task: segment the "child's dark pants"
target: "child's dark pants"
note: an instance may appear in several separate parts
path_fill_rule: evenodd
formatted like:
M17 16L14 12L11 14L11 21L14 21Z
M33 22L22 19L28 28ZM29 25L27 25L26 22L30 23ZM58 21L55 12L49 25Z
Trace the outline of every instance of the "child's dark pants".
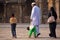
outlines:
M16 37L16 23L12 23L14 24L11 24L11 28L12 36L15 37Z

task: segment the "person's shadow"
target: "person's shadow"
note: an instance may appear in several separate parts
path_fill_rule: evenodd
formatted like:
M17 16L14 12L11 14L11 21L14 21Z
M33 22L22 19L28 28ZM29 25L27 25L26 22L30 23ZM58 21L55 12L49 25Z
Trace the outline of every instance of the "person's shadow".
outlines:
M55 38L51 37L41 37L33 38L35 37L28 38L30 37L24 37L24 38L22 37L17 37L17 39L21 39L19 38L23 39L27 39L26 38L29 39L60 39L60 37Z
M51 37L37 37L38 39L42 38L40 39L46 39L46 38L50 39L54 38L52 39L60 39L60 37L55 38Z

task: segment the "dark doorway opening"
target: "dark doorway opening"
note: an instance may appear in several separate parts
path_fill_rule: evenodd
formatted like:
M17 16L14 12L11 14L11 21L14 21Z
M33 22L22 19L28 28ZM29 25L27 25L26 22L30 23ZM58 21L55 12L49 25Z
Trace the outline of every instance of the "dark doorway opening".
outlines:
M4 3L0 2L0 13L3 12L4 12Z
M0 3L0 23L2 23L3 18L4 8L4 4L1 0Z

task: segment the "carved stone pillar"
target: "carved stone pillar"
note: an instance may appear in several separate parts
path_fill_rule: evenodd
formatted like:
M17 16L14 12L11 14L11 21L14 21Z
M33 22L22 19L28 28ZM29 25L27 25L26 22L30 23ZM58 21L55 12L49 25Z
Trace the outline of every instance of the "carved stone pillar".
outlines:
M59 0L55 0L55 8L57 15L57 22L60 23L59 12L60 12L59 9L60 11L59 6Z
M59 20L60 18L60 0L59 1Z
M55 1L57 0L51 0L54 2L52 2L53 4L54 9L55 7Z
M41 4L42 16L42 23L46 23L47 19L48 7L48 5L47 0L40 0L42 1Z
M53 6L53 1L51 0L47 0L48 2L48 10L50 10L50 7Z

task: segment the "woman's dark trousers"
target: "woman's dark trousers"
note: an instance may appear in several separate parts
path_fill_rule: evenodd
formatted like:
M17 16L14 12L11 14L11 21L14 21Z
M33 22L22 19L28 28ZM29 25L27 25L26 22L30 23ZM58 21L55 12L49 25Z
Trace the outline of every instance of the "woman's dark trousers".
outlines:
M50 32L49 36L52 37L56 37L56 22L52 22L54 23L50 23L49 26Z

